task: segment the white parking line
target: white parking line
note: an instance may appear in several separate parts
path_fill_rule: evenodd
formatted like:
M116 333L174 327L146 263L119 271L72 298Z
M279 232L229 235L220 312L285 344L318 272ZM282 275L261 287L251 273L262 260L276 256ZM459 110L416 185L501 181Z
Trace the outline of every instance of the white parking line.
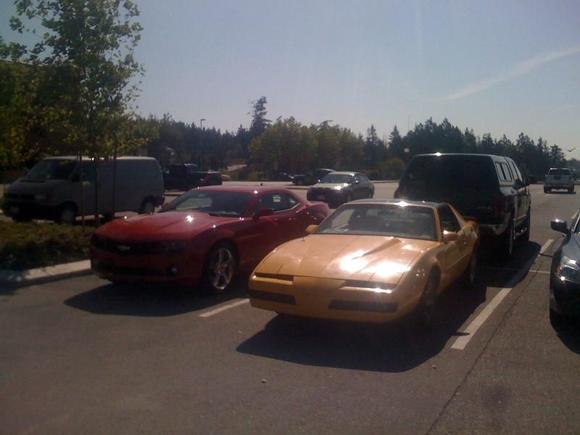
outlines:
M489 303L471 322L462 332L464 335L459 336L452 345L451 348L457 350L464 350L477 331L489 317L510 292L513 288L523 277L527 272L538 273L545 273L536 270L534 271L530 270L531 265L534 263L537 256L534 256L511 278L506 287L501 289ZM540 253L549 247L554 240L550 239L541 248Z
M217 314L229 309L245 304L249 302L249 299L245 299L239 300L219 306L220 307L205 312L199 315L199 317L205 318L210 317Z
M457 338L451 347L452 349L463 350L467 345L473 336L497 307L509 293L513 289L509 288L503 288L468 326L463 333L467 334Z
M551 246L554 241L553 239L548 239L541 248L540 251L540 255L545 253L550 246Z

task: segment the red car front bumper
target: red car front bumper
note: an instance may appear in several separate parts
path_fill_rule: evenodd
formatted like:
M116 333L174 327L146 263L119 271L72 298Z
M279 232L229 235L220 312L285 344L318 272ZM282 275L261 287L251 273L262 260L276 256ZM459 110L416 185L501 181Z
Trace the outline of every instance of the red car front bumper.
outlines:
M184 286L196 286L201 278L204 269L203 257L190 253L170 255L132 255L120 254L97 248L93 246L91 250L91 269L100 277L115 282L135 283L143 282Z

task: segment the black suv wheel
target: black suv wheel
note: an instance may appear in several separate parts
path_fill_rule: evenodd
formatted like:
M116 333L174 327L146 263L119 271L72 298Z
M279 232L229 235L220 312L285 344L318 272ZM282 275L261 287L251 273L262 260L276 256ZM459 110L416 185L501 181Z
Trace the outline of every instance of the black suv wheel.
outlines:
M510 216L510 220L508 226L502 235L499 240L499 246L500 256L504 259L509 259L513 254L514 247L515 243L515 229L513 220Z
M531 220L531 208L526 215L526 219L524 222L525 230L526 231L522 233L521 237L521 241L526 243L528 242L530 238Z

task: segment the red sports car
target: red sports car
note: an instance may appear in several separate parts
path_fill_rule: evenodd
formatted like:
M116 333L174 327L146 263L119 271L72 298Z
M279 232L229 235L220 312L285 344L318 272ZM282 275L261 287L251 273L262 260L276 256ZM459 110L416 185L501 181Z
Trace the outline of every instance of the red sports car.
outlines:
M308 225L320 223L330 212L325 203L310 203L286 189L248 186L212 186L191 190L163 207L159 213L115 220L97 229L91 242L91 267L98 275L113 282L134 282L143 281L191 286L200 283L210 291L218 292L227 289L237 273L250 273L263 257L283 242L303 236Z

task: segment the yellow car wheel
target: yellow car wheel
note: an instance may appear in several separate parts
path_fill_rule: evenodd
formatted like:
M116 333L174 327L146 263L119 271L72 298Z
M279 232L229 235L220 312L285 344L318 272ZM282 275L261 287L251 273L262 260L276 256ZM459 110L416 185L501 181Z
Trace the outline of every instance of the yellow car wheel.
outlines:
M462 287L466 290L470 290L475 287L475 283L477 272L477 254L475 249L470 259L468 266L463 275L461 282Z
M416 313L418 326L422 329L428 330L433 328L437 313L437 301L438 297L437 293L437 289L439 282L439 277L437 271L432 271L427 281Z

